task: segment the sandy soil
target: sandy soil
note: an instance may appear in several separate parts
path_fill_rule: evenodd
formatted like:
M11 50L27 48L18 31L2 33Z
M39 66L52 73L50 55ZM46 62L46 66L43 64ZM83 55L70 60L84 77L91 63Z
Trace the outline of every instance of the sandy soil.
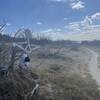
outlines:
M91 54L91 58L89 63L89 67L90 73L96 81L99 86L100 86L100 69L98 67L98 62L99 64L98 60L98 56L99 56L96 52L91 49L87 48L87 49Z

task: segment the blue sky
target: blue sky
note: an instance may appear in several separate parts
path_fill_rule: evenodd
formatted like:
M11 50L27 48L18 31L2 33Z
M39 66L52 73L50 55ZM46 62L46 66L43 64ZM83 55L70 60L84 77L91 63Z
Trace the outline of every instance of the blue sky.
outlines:
M60 37L64 38L66 34L70 36L67 36L66 35L66 39L70 37L77 37L81 38L81 36L76 34L84 34L86 35L84 36L89 38L90 34L94 34L95 33L96 35L100 33L98 32L100 28L100 4L99 6L100 2L99 0L0 0L0 19L1 21L3 17L7 22L7 23L11 24L11 25L7 27L6 32L8 33L12 33L14 32L20 27L30 28L33 32L37 32L54 35L53 37L59 38ZM91 28L89 29L85 29L87 28L86 27ZM92 32L90 33L89 32L90 29ZM92 30L96 30L96 32L94 32ZM99 37L95 37L96 39ZM89 20L90 22L90 23L88 22ZM95 29L92 28L96 27L95 28ZM57 37L56 35L58 35L58 37Z

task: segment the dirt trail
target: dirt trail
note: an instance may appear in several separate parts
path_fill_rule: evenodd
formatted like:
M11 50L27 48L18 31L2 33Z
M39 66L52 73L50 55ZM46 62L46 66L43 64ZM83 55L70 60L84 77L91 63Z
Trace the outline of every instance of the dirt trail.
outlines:
M100 86L100 69L98 67L98 54L94 51L88 48L87 49L91 54L92 55L89 63L89 67L90 73L96 81L99 86Z

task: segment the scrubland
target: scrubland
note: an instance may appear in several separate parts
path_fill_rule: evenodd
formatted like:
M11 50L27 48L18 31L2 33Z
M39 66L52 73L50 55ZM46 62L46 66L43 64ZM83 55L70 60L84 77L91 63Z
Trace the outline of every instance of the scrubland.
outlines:
M38 50L36 50L30 55L31 59L30 66L29 64L29 68L27 71L23 71L19 69L17 63L15 66L15 70L12 72L8 74L7 78L1 79L0 80L0 100L99 100L100 98L100 89L95 80L94 80L89 72L88 65L89 61L91 56L89 52L87 52L84 46L80 45L52 45L48 44L48 45L41 46ZM34 85L34 81L38 83L39 84L39 88L38 89L34 95L30 96L30 92L31 92L35 84Z

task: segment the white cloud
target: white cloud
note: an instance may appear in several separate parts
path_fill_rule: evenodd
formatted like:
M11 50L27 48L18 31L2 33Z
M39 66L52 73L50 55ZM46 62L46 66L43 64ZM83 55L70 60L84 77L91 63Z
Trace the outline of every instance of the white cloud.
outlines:
M100 19L100 13L96 13L91 16L91 17L93 20L97 20Z
M98 14L94 14L91 16L87 16L83 19L85 20L74 22L69 23L67 26L64 27L67 28L71 30L75 30L73 31L81 29L82 31L85 30L86 31L87 30L91 30L91 28L95 27L94 28L98 27L98 25L93 25L94 23L94 19L100 19L98 17L100 16L96 16L100 14ZM93 26L94 27L92 27L92 26Z
M92 25L93 22L91 18L87 16L86 16L84 20L80 22L82 28L84 29L88 29L90 25Z
M39 25L43 24L40 22L35 23L38 25Z
M65 21L69 20L67 19L69 18L64 18Z
M85 8L84 2L80 1L74 1L76 2L71 2L70 5L72 9L76 9L77 10Z
M84 2L77 0L47 0L50 2L61 3L65 3L66 1L69 5L70 3L70 7L73 9L76 9L77 10L85 8Z
M9 23L7 23L6 26L11 26L11 24Z
M57 3L66 2L73 2L78 0L49 0L47 1L54 2L59 2Z
M53 29L49 29L41 31L40 33L46 33L44 34L55 33L59 33L63 31L59 28L55 28Z
M91 40L95 39L100 40L100 23L99 25L95 24L94 23L94 19L96 19L96 21L100 20L100 15L99 17L100 13L96 13L90 16L86 16L83 20L69 23L69 24L65 26L65 29L70 31L66 32L68 34L66 35L65 33L63 37L67 39L70 38L68 39L75 40Z
M47 34L48 35L54 40L60 39L59 40L63 39L67 40L65 39L72 40L80 40L78 41L85 40L93 40L95 39L100 40L100 25L98 25L94 23L94 19L96 19L96 21L100 20L99 17L99 13L96 13L90 16L86 16L83 20L74 22L71 22L66 25L64 29L56 28L52 29L48 29L40 32L41 33Z
M46 29L48 30L44 30L39 33L50 33L54 30L52 29Z
M70 0L50 0L48 1L55 2L66 2Z

